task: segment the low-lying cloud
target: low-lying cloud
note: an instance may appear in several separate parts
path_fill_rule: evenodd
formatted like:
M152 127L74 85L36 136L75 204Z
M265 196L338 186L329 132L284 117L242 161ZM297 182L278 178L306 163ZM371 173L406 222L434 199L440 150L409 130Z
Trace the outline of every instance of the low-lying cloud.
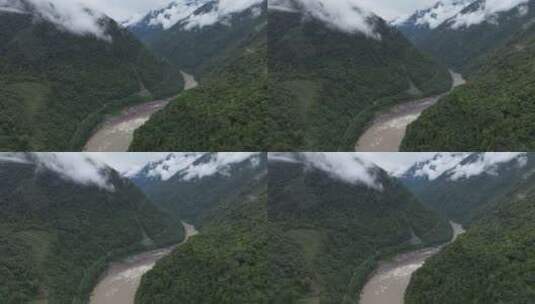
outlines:
M465 27L469 27L472 25L480 24L485 21L493 23L496 15L502 12L508 11L518 6L518 14L526 14L529 8L526 4L530 1L528 0L487 0L482 3L480 8L476 11L464 14L459 14L452 18L450 22L450 26L455 29Z
M49 170L55 172L64 179L82 185L92 185L111 192L115 190L109 179L109 175L110 169L104 164L88 157L82 153L0 153L0 162L12 162L34 164L38 170Z
M322 21L331 27L344 32L353 33L359 32L376 39L381 37L375 30L374 24L371 20L375 15L365 7L357 0L269 0L269 10L290 11L299 11L303 12L308 16Z
M107 41L111 41L111 37L106 33L106 29L100 22L104 15L74 0L0 0L0 12L12 12L24 14L32 14L36 20L40 19L48 21L56 25L60 29L78 35L91 35Z
M378 190L383 190L383 185L377 179L376 173L377 166L374 164L362 158L358 157L356 153L336 152L327 153L323 152L319 153L269 153L269 161L276 161L302 163L308 166L318 169L327 173L332 177L345 182L353 184L363 184L371 188Z

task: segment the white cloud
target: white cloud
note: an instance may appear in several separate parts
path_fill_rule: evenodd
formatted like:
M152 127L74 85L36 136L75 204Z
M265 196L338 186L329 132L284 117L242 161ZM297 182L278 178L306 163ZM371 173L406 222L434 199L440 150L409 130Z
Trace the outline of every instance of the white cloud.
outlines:
M83 153L0 153L0 161L11 162L18 162L35 164L38 170L46 169L57 173L66 180L83 185L93 185L109 191L115 191L114 187L109 180L109 167L102 163L93 159L89 158Z
M269 9L273 10L288 11L303 11L310 17L320 20L334 28L343 31L352 33L359 32L376 39L381 38L376 32L373 24L370 20L373 14L361 1L357 0L269 0Z
M107 35L104 27L99 22L105 15L84 5L76 1L70 0L0 0L0 11L9 11L7 10L22 12L34 15L34 17L46 20L56 25L59 29L79 35L93 35L103 40L110 41L111 37Z
M170 153L164 152L141 152L137 153L123 152L85 152L86 155L92 159L96 159L106 164L114 169L124 176L129 176L135 174L150 162L164 159Z
M496 175L497 174L496 170L499 164L506 163L516 160L518 166L525 166L527 163L526 153L520 153L512 152L504 153L506 152L494 153L489 152L485 153L479 154L476 161L465 164L460 164L448 172L451 180L455 181L461 179L466 179L471 177L480 175L484 173L492 175Z
M465 14L459 14L453 18L450 22L450 26L454 29L465 27L470 27L468 26L479 24L485 21L494 22L496 21L494 19L497 14L501 12L508 11L518 6L519 14L525 14L528 7L526 6L520 6L530 1L528 0L486 0L481 6L478 10Z
M376 170L377 166L374 164L358 156L359 154L355 153L335 152L327 153L323 152L311 153L307 152L303 153L285 153L273 152L268 154L269 161L295 162L302 163L325 172L329 174L333 177L348 183L357 184L363 184L377 190L383 190L382 184L377 181Z

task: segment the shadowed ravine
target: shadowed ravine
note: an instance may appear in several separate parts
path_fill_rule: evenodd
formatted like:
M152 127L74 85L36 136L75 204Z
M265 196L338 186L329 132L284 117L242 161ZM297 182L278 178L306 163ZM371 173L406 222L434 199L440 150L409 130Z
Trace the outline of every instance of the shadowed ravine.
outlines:
M423 266L426 260L439 252L445 245L435 247L427 248L407 253L401 254L388 261L381 262L376 270L364 287L360 296L360 304L403 304L405 291L410 281L412 274L418 269ZM465 232L462 226L454 222L450 222L454 234L451 243L461 234Z
M359 139L355 147L357 152L397 152L405 135L408 125L417 120L421 113L436 103L439 99L447 94L447 93L397 105L376 117L372 124ZM450 71L453 79L453 83L452 90L457 87L466 83L461 74Z
M118 116L114 116L107 119L102 123L97 131L91 137L84 148L84 151L93 152L127 152L133 139L134 131L139 128L148 121L153 114L166 107L169 102L176 97L149 102L126 108ZM184 90L189 90L195 88L198 84L193 76L181 71L184 81Z
M157 261L171 253L176 246L145 252L118 262L112 263L93 291L90 300L90 304L133 304L137 290L139 286L142 276L147 272L153 268ZM185 238L182 244L189 240L189 238L197 234L195 227L184 222Z

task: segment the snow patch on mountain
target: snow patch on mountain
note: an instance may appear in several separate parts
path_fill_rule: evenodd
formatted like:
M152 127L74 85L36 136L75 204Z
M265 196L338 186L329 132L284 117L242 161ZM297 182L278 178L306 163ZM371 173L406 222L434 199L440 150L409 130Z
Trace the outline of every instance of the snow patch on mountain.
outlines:
M453 17L449 22L451 28L457 29L474 25L480 24L485 21L495 23L495 19L498 14L504 12L509 11L515 8L518 9L520 15L527 14L528 6L526 5L530 0L486 0L481 2L479 6L476 10L464 13L460 13Z
M400 26L404 24L412 23L413 25L426 27L433 29L437 27L447 20L461 12L466 6L475 0L457 0L455 1L440 1L433 6L426 9L420 10L411 15L396 19L391 24L395 26Z
M462 179L467 179L474 176L478 176L484 173L492 175L497 175L497 171L499 164L508 163L512 161L516 161L516 165L522 167L527 164L527 157L526 153L517 153L513 152L505 153L506 152L494 153L489 152L485 153L479 154L476 160L465 164L459 164L448 172L449 178L450 180L455 181Z
M401 174L398 175L402 176L404 174L412 174L412 177L421 177L426 178L429 180L434 180L449 170L455 167L471 154L469 153L437 153L432 159L425 161L420 162L416 164Z
M258 166L260 163L259 157L261 153L253 152L220 152L212 155L212 156L208 162L201 162L192 164L188 166L180 172L182 179L188 181L218 174L225 175L229 175L230 169L232 165L241 163L247 161L249 161L252 166Z
M331 0L270 0L268 6L269 10L274 10L290 12L303 12L309 17L317 19L338 30L352 33L359 32L376 39L380 39L380 35L376 33L373 20L376 16L371 11L366 8L357 0L339 0L335 1Z

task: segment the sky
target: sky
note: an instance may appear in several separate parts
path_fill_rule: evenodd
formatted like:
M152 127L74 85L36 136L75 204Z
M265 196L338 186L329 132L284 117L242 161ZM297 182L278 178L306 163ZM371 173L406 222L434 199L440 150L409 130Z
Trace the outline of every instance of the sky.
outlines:
M429 7L435 4L439 0L353 0L357 3L361 4L361 5L387 20L392 20L403 16L408 15L419 9Z
M121 173L125 173L131 171L141 168L149 162L159 160L166 157L170 153L162 153L158 152L148 153L128 153L126 152L122 153L86 152L85 154L92 158L99 160L105 163L117 171Z
M99 10L118 21L123 21L133 16L144 14L152 9L159 8L163 7L169 4L172 0L77 0L81 3Z

